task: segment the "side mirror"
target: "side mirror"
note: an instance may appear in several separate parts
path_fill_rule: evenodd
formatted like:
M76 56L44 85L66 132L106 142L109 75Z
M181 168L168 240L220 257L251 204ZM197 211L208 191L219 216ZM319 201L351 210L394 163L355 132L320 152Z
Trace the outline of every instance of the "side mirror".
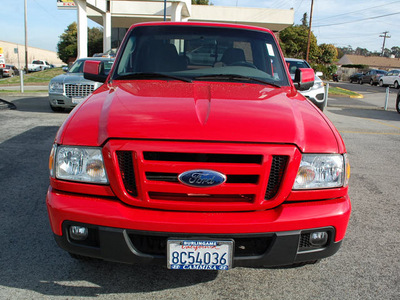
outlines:
M320 71L317 71L315 74L317 75L315 76L322 77L323 75L324 74Z
M104 72L104 62L100 61L88 60L84 62L84 78L90 80L104 83L106 80L108 76L109 75Z
M314 70L309 68L298 68L295 73L294 83L297 89L297 90L302 91L310 89L314 84L315 74L314 75Z

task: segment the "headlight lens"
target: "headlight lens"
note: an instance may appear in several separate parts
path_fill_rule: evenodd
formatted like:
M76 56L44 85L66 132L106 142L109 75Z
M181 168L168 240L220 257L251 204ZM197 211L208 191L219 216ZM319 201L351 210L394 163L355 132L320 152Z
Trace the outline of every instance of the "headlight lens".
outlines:
M66 180L79 181L93 183L107 184L108 180L105 168L102 154L100 148L64 146L58 146L60 147L53 146L52 152L50 156L50 162L49 166L51 175L56 178Z
M324 86L324 85L323 81L315 81L313 86L312 89L318 89Z
M49 90L50 92L59 93L63 93L63 84L60 82L50 82L49 86Z
M350 168L347 155L334 154L330 155L324 154L304 154L301 162L293 188L294 190L331 188L347 186L350 174Z

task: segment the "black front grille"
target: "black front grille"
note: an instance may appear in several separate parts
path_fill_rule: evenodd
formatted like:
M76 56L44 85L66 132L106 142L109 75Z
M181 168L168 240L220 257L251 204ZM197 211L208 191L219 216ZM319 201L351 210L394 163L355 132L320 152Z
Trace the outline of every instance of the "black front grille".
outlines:
M270 236L266 237L263 237L237 237L233 238L234 242L234 257L238 257L255 256L263 255L268 249L274 237ZM145 254L158 255L166 257L167 241L169 237L163 236L154 236L135 234L129 234L129 237L132 244L138 251ZM217 240L230 240L231 238L217 236ZM186 237L178 237L184 239Z
M253 155L231 154L220 154L198 153L183 153L161 152L144 152L143 155L145 160L156 161L166 161L189 162L196 162L219 163L233 163L252 164L250 163L258 164L262 163L263 155Z
M286 156L273 156L273 159L270 172L267 189L265 195L265 199L268 200L273 198L277 193L279 189L280 185L282 181L288 159L288 157Z
M117 154L120 171L121 175L126 191L131 195L135 197L138 195L137 191L136 182L133 164L132 153L133 152L127 151L116 151Z

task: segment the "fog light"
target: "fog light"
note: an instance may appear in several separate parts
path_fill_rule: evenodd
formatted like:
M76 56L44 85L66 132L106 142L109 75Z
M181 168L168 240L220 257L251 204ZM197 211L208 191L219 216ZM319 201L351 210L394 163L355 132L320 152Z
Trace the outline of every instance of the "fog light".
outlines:
M88 236L88 228L81 226L70 226L69 230L70 236L72 239L76 240L81 241L85 240Z
M310 238L309 240L311 245L315 246L319 246L319 247L323 246L327 243L328 239L328 233L326 232L314 232L310 234Z

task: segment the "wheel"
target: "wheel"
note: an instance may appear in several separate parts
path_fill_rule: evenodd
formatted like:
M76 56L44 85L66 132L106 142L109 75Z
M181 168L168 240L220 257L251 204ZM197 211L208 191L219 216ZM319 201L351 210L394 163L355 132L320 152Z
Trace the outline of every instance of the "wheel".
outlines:
M400 114L400 95L398 95L396 101L396 109L399 114Z
M394 83L394 87L395 89L399 89L399 85L398 81L395 81Z
M383 81L381 79L379 82L379 86L381 87L385 86L383 84Z
M359 80L359 84L361 84L362 86L363 82L361 78Z
M229 65L232 66L242 66L249 67L257 69L257 68L254 64L244 61L237 61Z
M370 82L369 82L372 87L374 84L373 80L371 79L370 78Z

